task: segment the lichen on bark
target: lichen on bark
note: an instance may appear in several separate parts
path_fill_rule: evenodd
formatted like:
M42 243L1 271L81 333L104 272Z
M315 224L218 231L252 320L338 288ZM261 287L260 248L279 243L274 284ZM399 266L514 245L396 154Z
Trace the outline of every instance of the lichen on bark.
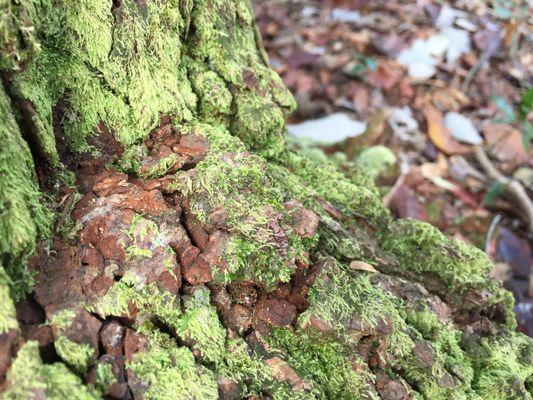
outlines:
M75 398L292 399L530 399L533 386L532 340L514 332L511 295L489 278L490 262L482 252L447 238L428 224L392 218L364 171L354 168L342 171L324 159L315 159L287 148L284 137L284 118L295 102L268 64L248 0L116 0L112 1L0 0L0 68L3 76L0 92L0 190L0 351L1 398Z

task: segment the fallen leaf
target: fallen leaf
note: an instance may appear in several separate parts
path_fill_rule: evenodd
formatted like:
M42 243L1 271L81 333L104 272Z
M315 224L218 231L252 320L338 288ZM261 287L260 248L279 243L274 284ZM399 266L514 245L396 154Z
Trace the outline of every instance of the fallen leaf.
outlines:
M517 163L524 161L527 157L522 136L520 132L509 125L505 124L490 124L485 126L483 130L486 141L491 148L491 152L497 157L502 160L508 161L511 160Z
M428 221L428 217L425 206L419 201L415 193L407 186L403 183L394 193L390 201L390 208L395 211L399 218L414 218L423 221Z
M456 187L456 189L451 191L452 194L464 204L469 207L475 209L479 208L480 206L481 201L469 192L466 190L460 187Z
M350 137L356 136L362 134L366 128L366 124L362 122L352 119L348 114L342 113L335 113L326 117L307 121L299 124L287 125L287 129L290 134L298 138L306 138L311 139L317 142L330 144L338 142Z
M403 72L395 65L391 63L380 63L375 70L369 72L366 76L368 81L371 85L379 87L385 90L389 90L395 86L396 86L403 76Z
M446 114L444 120L444 124L451 132L453 137L459 141L462 142L474 145L480 145L483 141L483 139L478 132L474 125L470 119L458 113L454 112L450 112Z
M397 135L400 139L404 140L408 140L410 135L418 130L418 123L413 117L411 109L407 106L401 108L398 107L392 108L389 116L388 121L395 135Z
M378 272L373 266L363 261L352 261L350 264L350 268L353 270L359 270L371 272L376 273Z
M331 12L331 18L335 21L345 23L356 23L360 21L361 19L361 15L358 11L339 8L334 8Z
M510 230L500 226L499 231L497 245L497 251L495 258L498 260L509 264L515 277L527 279L530 273L530 269L533 264L533 255L528 241L518 236Z
M435 108L431 106L427 106L423 111L428 125L428 135L433 144L441 151L447 155L464 154L470 153L474 150L471 147L463 145L454 139L449 129L444 126L442 114Z

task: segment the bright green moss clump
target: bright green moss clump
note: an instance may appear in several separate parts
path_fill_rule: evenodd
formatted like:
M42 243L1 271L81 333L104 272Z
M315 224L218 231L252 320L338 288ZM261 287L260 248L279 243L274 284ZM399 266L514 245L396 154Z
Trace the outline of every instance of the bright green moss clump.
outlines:
M0 398L7 400L34 399L40 398L39 393L43 393L47 399L54 400L63 400L69 398L73 398L83 400L92 400L99 399L100 395L96 392L91 391L88 387L83 384L82 380L71 372L65 365L57 363L51 364L43 364L39 356L38 343L35 341L29 341L19 350L15 359L7 375L7 381L9 385L5 391L0 395Z
M212 211L223 208L227 216L227 224L231 234L225 250L225 256L228 262L228 269L215 275L215 279L224 282L239 280L252 280L270 287L279 282L288 282L295 268L295 261L316 245L317 238L302 238L293 233L287 234L287 245L277 245L274 241L275 234L271 225L287 226L290 216L283 203L296 198L291 196L293 192L286 190L284 182L271 175L267 161L258 155L250 154L239 139L231 136L227 130L221 126L210 127L199 125L190 129L193 133L202 134L208 138L210 150L205 159L199 163L193 171L180 171L176 176L176 189L183 193L191 199L191 208L200 221L205 222Z
M181 308L179 300L175 295L165 290L159 288L155 282L147 285L136 284L134 276L125 276L120 281L113 285L109 291L94 305L85 305L88 310L96 313L102 317L128 315L128 306L131 302L139 309L136 317L138 325L142 325L145 321L149 321L152 317L157 316L163 322L176 329L181 312Z
M465 338L464 346L472 358L475 373L473 387L483 400L493 400L506 399L513 400L526 399L530 400L533 396L532 389L525 386L524 382L533 375L533 344L531 339L520 333L511 333L506 336L495 338L481 338L469 337Z
M127 368L131 369L139 379L141 379L149 385L145 398L166 400L175 399L181 400L192 399L218 399L218 394L215 376L209 369L197 364L191 351L185 347L178 347L174 341L166 334L154 332L149 338L148 349L137 354L133 361L127 363Z
M12 329L18 329L18 322L16 316L16 312L14 304L9 291L9 281L7 276L0 262L0 335L5 333Z
M315 160L288 152L284 156L282 162L289 170L293 174L300 178L301 182L338 208L348 216L353 216L353 213L367 219L372 223L382 227L390 218L389 212L383 205L376 188L370 183L364 174L355 174L349 179L331 163L320 163Z
M397 256L403 268L408 268L419 273L425 273L432 272L439 276L451 290L465 290L485 283L492 266L485 254L478 249L467 245L463 242L449 239L436 228L429 224L420 221L410 220L397 220L391 226L391 232L387 233L382 245L383 250L388 251Z
M311 385L312 391L309 397L320 399L354 399L359 398L369 378L368 371L361 365L361 371L354 370L354 364L358 363L356 358L350 354L349 349L328 335L324 335L312 330L306 330L293 333L287 329L276 329L268 340L274 352L278 351L285 356L291 367L295 369L301 377Z
M15 120L9 98L0 85L0 141L2 145L0 150L0 257L3 261L5 271L8 277L12 296L17 299L24 295L32 281L25 267L25 263L34 250L37 235L47 236L51 225L51 215L41 203L42 197L39 193L35 175L35 168L31 154L26 142L22 138L21 133Z

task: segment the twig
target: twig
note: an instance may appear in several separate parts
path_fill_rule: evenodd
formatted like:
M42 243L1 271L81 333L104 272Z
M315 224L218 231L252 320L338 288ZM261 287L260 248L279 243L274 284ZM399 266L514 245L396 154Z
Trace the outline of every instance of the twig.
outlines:
M496 228L501 220L502 220L502 216L499 214L497 214L492 221L488 231L485 243L485 251L487 255L490 255L490 242L491 242L495 232Z
M469 71L460 89L465 95L468 90L471 83L479 71L483 66L487 62L496 54L500 47L500 42L499 38L490 38L493 40L488 40L488 43L485 49L480 56L476 63Z
M494 166L488 157L485 151L479 146L476 150L476 158L478 162L487 175L493 180L505 186L506 190L514 197L521 209L525 212L529 227L529 232L533 232L533 205L525 189L518 181L508 178L499 172Z

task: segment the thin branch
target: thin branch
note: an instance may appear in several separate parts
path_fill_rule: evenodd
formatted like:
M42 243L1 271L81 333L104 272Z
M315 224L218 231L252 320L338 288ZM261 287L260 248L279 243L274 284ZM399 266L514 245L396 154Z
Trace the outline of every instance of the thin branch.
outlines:
M525 213L529 226L529 232L533 232L533 204L526 191L522 185L517 181L509 178L500 173L494 166L488 157L485 151L479 146L476 150L476 159L489 178L505 186L506 190L514 197L520 207Z

